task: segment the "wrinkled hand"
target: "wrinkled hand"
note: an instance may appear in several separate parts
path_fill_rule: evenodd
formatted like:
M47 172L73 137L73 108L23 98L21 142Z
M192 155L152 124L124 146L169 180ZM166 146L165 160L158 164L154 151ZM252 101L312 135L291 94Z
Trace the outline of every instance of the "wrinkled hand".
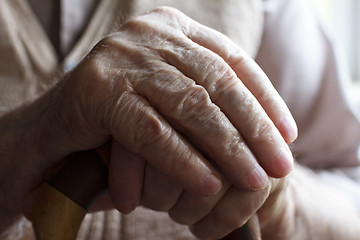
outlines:
M259 219L261 232L263 239L275 239L279 240L292 239L292 234L294 230L294 207L292 203L292 198L288 190L287 178L277 179L270 178L270 183L267 188L259 191L249 191L239 189L233 186L225 179L223 188L217 194L210 196L202 196L183 190L177 183L173 181L167 176L159 172L150 165L147 165L145 176L143 193L141 205L157 211L166 211L174 221L188 226L195 236L201 239L219 239L224 237L236 229L242 227L255 213ZM237 234L231 234L237 237L233 239L241 239Z
M121 212L129 212L138 205L142 205L158 211L168 211L170 215L176 222L190 226L191 231L199 238L217 239L224 236L246 223L253 214L259 214L263 233L266 239L287 239L287 235L279 236L278 234L292 224L286 213L292 210L288 207L291 201L287 194L285 179L278 180L270 178L271 184L264 188L241 184L235 185L223 178L224 184L221 190L213 196L202 196L192 192L184 191L181 186L170 177L159 172L151 164L147 164L143 156L130 151L115 141L113 147L111 160L113 164L110 168L110 178L113 182L110 189L115 205ZM257 128L269 120L260 107L263 107L285 139L289 144L296 136L296 129L289 119L282 122L288 112L268 80L254 62L249 59L245 60L241 58L249 58L242 53L238 63L229 65L236 72L237 76L246 76L240 78L247 88L239 89L240 94L242 90L251 98L254 91L255 102L249 106L244 99L239 99L239 105L245 105L241 115L242 123L234 124L244 137L242 141L249 146L256 159L269 175L276 177L283 177L289 169L284 158L277 162L275 157L266 160L259 147L263 146L264 153L277 151L283 147L288 151L287 145L285 147L273 125L261 132L256 132ZM252 160L253 155L240 155L238 150L228 155L229 148L219 151L228 159L223 159L216 153L216 148L232 139L236 134L229 134L234 132L232 128L228 128L229 135L224 135L215 142L207 143L207 139L200 136L210 136L214 128L206 128L206 125L198 125L195 134L186 132L187 128L182 125L178 129L206 154L207 159L223 170L221 163L230 163L232 156L236 162L236 156L245 161ZM197 27L211 32L224 43L228 43L237 53L241 51L222 35L202 26ZM235 165L239 178L249 176L241 172L244 165ZM228 110L228 115L239 117L235 112L240 107L235 105L234 111ZM239 79L234 76L234 85L240 84ZM227 55L221 51L216 53L222 57ZM187 75L192 77L199 76L195 72ZM232 52L224 60L228 63ZM261 91L264 98L255 95ZM216 43L212 42L212 49L216 49ZM197 111L202 113L202 104ZM191 177L191 172L188 176L184 168L184 175ZM231 76L224 81L232 81ZM185 68L176 67L180 69L192 71ZM234 107L231 101L226 103ZM251 128L255 132L246 132ZM208 151L215 152L215 154L208 154ZM279 168L283 168L283 172L279 172ZM256 102L262 100L262 105ZM173 117L168 120L173 123ZM143 174L146 164L146 170L143 178ZM292 160L291 154L287 157ZM279 231L274 231L277 226ZM276 123L276 119L282 119ZM225 90L230 91L232 87ZM210 95L210 99L215 99ZM263 160L259 157L263 156Z
M32 190L47 177L47 170L56 168L64 157L75 151L97 148L113 138L109 166L109 178L110 192L116 207L124 212L130 211L139 201L146 162L175 181L187 191L205 195L213 195L221 189L221 180L214 167L219 168L230 183L240 189L255 190L264 189L268 184L268 177L283 177L292 169L292 157L286 142L291 142L296 136L296 126L286 106L265 75L251 58L221 33L201 25L176 10L167 7L157 9L127 22L115 33L101 41L78 67L63 79L56 87L23 111L28 116L39 114L23 124L30 129L21 140L18 134L14 145L32 150L10 154L9 162L18 162L24 169L10 168L8 172L17 169L17 176L4 179L2 189L12 188L12 196L2 200L3 205L10 203L15 206L27 192Z
M145 140L148 136L156 136L156 140L148 141L139 148L130 147L131 140L114 135L110 165L110 192L118 209L123 212L129 212L137 205L140 199L145 160L180 183L186 189L196 193L209 194L217 191L199 191L206 176L200 172L197 163L207 162L203 156L219 169L233 185L241 189L259 190L264 188L269 182L263 168L270 177L283 177L291 170L292 156L286 143L296 139L296 126L287 108L265 75L252 59L247 56L242 50L222 34L199 24L174 9L161 8L125 23L119 34L113 36L104 42L101 49L105 58L98 61L103 64L108 62L106 53L119 54L127 54L126 62L117 62L113 68L115 72L125 74L127 82L122 88L130 88L133 100L123 100L123 95L116 98L122 101L116 105L117 110L123 109L126 104L137 102L142 103L145 98L151 107L140 109L144 111L151 111L151 115L147 115L141 119L135 115L134 108L125 109L133 114L125 112L126 119L116 118L120 112L113 118L124 120L121 124L114 120L120 126L126 126L133 131L140 131L141 137L146 129L146 136L137 139ZM152 129L144 128L155 121L154 116L159 113L162 117L158 119L165 127L156 133ZM116 126L115 133L124 131ZM171 129L170 137L163 133ZM173 138L180 139L181 146L178 141L172 143ZM193 145L202 152L196 152L191 146ZM146 152L149 146L151 155ZM127 136L132 136L129 130ZM210 166L210 172L215 172ZM137 105L136 111L141 108Z

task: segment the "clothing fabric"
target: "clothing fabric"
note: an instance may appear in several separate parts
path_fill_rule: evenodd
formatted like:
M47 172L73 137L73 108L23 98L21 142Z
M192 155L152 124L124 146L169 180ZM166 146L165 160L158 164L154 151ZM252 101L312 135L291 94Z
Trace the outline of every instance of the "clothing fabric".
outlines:
M266 0L262 1L238 0L226 0L222 1L210 0L183 1L169 0L101 0L91 15L91 7L87 8L91 18L83 33L65 58L60 62L55 50L32 10L26 2L19 0L0 0L0 88L0 112L5 112L34 98L56 83L58 74L73 68L103 36L113 31L130 16L139 14L161 5L173 6L199 21L226 34L255 58L257 62L264 70L288 105L299 127L299 138L291 147L296 159L299 163L317 171L323 180L342 190L344 194L351 196L355 203L360 203L360 169L359 164L360 126L359 121L347 98L345 89L349 84L350 78L342 57L338 48L317 20L314 13L310 10L305 1L297 0ZM102 212L87 215L80 230L78 239L104 240L111 239L195 239L186 227L172 222L166 213L159 213L140 208L125 216L115 211ZM70 30L64 27L62 34L75 36L82 31L82 27ZM31 231L23 239L31 239ZM62 19L67 18L65 6Z
M70 51L72 47L81 35L83 30L87 25L87 23L91 17L95 8L99 1L95 0L79 0L75 1L67 0L50 0L46 1L40 0L28 0L29 5L39 21L60 58L64 57Z
M323 180L338 190L351 197L357 206L360 214L360 136L359 109L355 109L354 104L350 102L348 93L351 86L351 79L343 52L329 32L324 28L306 1L300 0L266 0L263 5L264 9L264 31L261 45L256 60L268 76L290 109L297 123L299 130L299 137L291 148L297 162L316 171Z
M57 82L56 73L72 69L91 49L100 39L114 31L131 16L140 14L162 5L174 6L198 21L214 28L233 38L236 43L244 47L251 55L255 55L261 38L262 24L262 14L259 10L260 0L253 1L249 0L238 1L232 0L219 1L215 0L199 0L186 3L169 0L158 0L154 1L140 0L101 0L97 6L82 34L69 53L61 62L59 60L55 50L37 18L25 0L0 0L0 48L2 55L0 62L1 79L0 84L0 114L23 103L37 96ZM64 40L71 30L67 28L60 34ZM64 4L66 9L71 9L70 4ZM199 9L204 9L200 13ZM69 16L65 13L64 17Z
M269 77L280 94L287 104L295 118L298 126L300 135L292 149L297 161L312 168L352 167L359 164L358 152L360 135L360 129L359 122L348 99L345 88L349 88L351 79L347 68L344 64L344 59L338 47L317 20L315 14L310 10L305 1L297 0L264 1L265 22L263 40L256 60Z

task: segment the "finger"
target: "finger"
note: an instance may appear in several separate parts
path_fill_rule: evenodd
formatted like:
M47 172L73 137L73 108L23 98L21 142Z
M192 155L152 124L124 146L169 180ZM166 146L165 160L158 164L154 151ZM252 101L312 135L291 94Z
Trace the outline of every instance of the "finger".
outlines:
M237 45L225 35L215 30L201 24L188 17L176 9L169 8L159 9L154 12L160 11L165 12L171 16L167 24L175 28L180 30L193 41L217 54L226 61L250 91L257 99L264 108L277 127L280 131L286 141L289 143L295 140L297 136L297 129L296 124L290 112L285 103L274 88L271 82L257 64Z
M174 54L171 53L167 55L167 60L178 68L186 75L192 78L199 84L205 87L214 103L219 107L239 131L254 154L260 164L271 177L282 177L288 173L292 168L293 161L291 153L286 143L274 124L252 93L240 80L232 69L222 59L212 52L208 50L194 46L190 55L185 49L189 48L180 47ZM195 65L190 63L192 59L202 59ZM221 169L229 166L225 164L220 165ZM202 69L206 69L206 73L204 76ZM229 173L225 169L224 173Z
M247 191L249 192L240 191L236 188L232 187L216 206L212 210L209 214L198 222L192 225L190 228L194 235L200 239L204 238L219 239L225 236L235 229L236 229L244 225L255 212L259 209L266 199L269 193L269 188L259 191L253 192Z
M241 133L261 164L271 177L282 177L291 171L293 167L293 159L290 151L283 138L288 142L293 141L297 135L296 125L287 107L274 88L269 80L253 60L249 57L227 37L220 33L204 26L187 17L178 11L173 9L158 9L155 13L160 12L159 16L167 15L169 19L167 23L170 27L179 30L197 44L188 43L182 37L173 37L159 47L162 55L169 63L175 66L186 75L193 79L200 85L205 87L214 103L219 106L224 113ZM172 46L172 49L162 48L164 46ZM209 51L204 51L201 46L205 47ZM282 137L276 128L281 131Z
M152 57L147 60L143 59L142 63L137 65L144 74L141 78L129 78L130 83L138 93L146 98L172 126L185 135L200 149L214 161L234 184L239 187L253 190L262 189L268 184L268 176L260 166L242 137L238 131L220 109L211 100L206 88L192 79L184 75L184 69L180 71L176 68L188 67L187 71L192 70L197 71L191 75L202 74L208 74L208 66L204 66L201 60L212 60L216 61L222 60L220 67L228 66L219 56L193 43L181 31L175 32L173 28L161 25L146 15L126 24L124 29L146 29L151 27L153 36L168 37L160 40L156 37L149 47L145 45L143 51L147 54L152 53ZM161 55L167 61L171 54L186 55L177 57L178 65L171 66L157 55ZM199 49L208 51L200 57L192 52ZM237 114L247 119L249 112ZM256 113L250 113L251 116L257 117ZM142 31L135 31L135 36ZM206 59L209 52L213 54ZM186 63L182 63L183 59Z
M115 206L120 212L125 213L129 213L134 210L139 203L140 202L143 183L143 177L145 166L145 160L139 156L128 151L122 146L117 142L113 140L112 144L111 153L110 163L109 168L109 191L113 202Z
M184 189L201 194L210 195L219 191L221 187L221 180L209 163L170 126L157 112L148 102L147 100L136 94L128 93L124 93L118 101L113 114L110 126L114 138L123 146L130 151L139 155L149 162L160 171L171 177L181 185Z
M174 52L167 51L165 57L168 62L176 67L186 75L193 79L200 85L204 86L213 101L230 120L233 125L239 130L245 141L255 155L260 164L271 177L282 177L289 173L293 167L293 159L290 151L286 143L274 124L253 94L240 80L231 67L221 58L209 50L200 48L197 44L187 43L191 46L184 47L185 43L180 41L180 47ZM223 164L219 164L226 174L229 172L223 168L228 168L227 163ZM254 73L251 77L256 78L257 69L251 69ZM195 65L190 62L194 59L201 59ZM262 96L268 95L271 100L271 93L264 92ZM262 78L257 80L260 82L267 79ZM273 88L269 86L271 91L276 92ZM251 68L254 66L247 66L243 68ZM188 48L193 49L189 54ZM206 74L203 73L206 68Z
M208 215L211 211L227 192L230 189L231 185L228 181L223 181L223 186L221 190L217 194L210 196L200 196L200 195L185 191L183 193L178 200L171 210L169 211L169 215L174 221L178 223L187 225L191 225L197 222L201 219Z
M297 129L295 121L286 105L265 74L255 62L252 58L251 58L241 49L224 35L204 26L200 26L196 33L197 34L189 34L191 39L200 45L209 49L216 53L224 59L235 72L239 78L256 98L258 100L281 133L285 140L289 143L293 142L297 136Z
M146 168L144 184L142 198L142 205L156 211L167 211L172 208L179 198L183 191L181 187L169 177L156 170L154 167L149 164L147 164Z
M191 79L187 77L181 72L165 63L159 61L155 62L150 62L157 71L146 76L152 81L135 81L133 84L137 92L148 99L151 103L175 128L186 136L194 144L200 149L219 166L228 178L238 187L255 190L264 188L268 183L268 176L260 166L253 154L238 131L224 114L219 107L214 104L205 88L197 84ZM246 118L250 114L246 113L242 118Z

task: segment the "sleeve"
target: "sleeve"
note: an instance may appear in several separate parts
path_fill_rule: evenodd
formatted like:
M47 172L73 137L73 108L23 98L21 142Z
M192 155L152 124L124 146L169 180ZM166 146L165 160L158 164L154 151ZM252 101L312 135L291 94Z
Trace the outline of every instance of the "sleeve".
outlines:
M280 94L288 105L299 127L299 137L291 147L297 162L317 172L319 177L344 193L352 197L357 204L360 214L360 123L356 110L348 99L347 90L351 85L351 80L345 59L339 47L320 23L306 1L298 0L264 0L264 32L260 49L256 60L269 77Z

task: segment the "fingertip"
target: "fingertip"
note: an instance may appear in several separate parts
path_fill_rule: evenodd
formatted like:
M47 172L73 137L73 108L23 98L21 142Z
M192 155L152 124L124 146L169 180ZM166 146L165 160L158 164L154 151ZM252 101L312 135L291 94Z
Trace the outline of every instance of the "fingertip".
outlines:
M267 187L269 183L269 178L268 176L262 167L258 164L257 163L254 167L253 171L248 175L248 184L252 190L256 191L261 190Z
M287 149L283 149L274 160L272 164L273 165L274 175L271 177L279 178L284 177L289 174L292 170L294 166L294 160L292 155L290 151L286 146Z
M136 203L136 201L127 200L123 199L125 200L120 200L116 202L116 209L120 211L123 214L128 214L135 210L135 209L138 205L138 203Z
M205 195L214 195L218 193L221 190L222 186L222 181L220 177L216 174L212 173L207 176L206 177L204 181L203 180L202 193Z
M284 116L280 122L279 127L278 127L280 132L284 139L288 144L293 142L297 137L298 135L298 131L297 126L295 121L292 117L286 116Z

